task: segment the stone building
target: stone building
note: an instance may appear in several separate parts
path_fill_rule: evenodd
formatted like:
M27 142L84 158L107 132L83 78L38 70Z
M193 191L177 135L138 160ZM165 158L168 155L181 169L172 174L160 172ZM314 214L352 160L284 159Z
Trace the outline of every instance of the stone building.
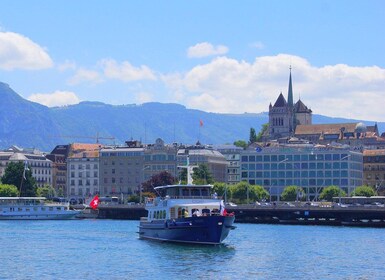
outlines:
M293 101L293 89L292 84L291 67L290 70L288 93L288 99L287 101L281 92L273 106L272 104L269 105L269 139L272 140L280 138L289 137L293 136L297 125L304 124L308 125L312 123L312 111L306 107L304 103L300 100L294 104Z
M363 159L364 163L363 170L364 175L363 184L372 187L378 191L380 195L385 195L385 149L378 149L374 150L363 150Z

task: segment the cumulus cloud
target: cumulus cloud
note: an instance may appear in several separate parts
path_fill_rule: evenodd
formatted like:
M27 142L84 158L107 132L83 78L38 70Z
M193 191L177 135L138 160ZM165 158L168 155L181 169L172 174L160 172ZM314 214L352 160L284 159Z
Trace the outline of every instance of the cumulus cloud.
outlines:
M268 105L275 102L280 92L287 98L289 67L292 66L292 73L294 97L295 101L300 98L316 114L321 114L330 116L381 121L384 116L382 105L379 101L383 99L385 84L385 70L376 66L366 67L354 67L342 64L319 67L313 66L305 59L298 56L283 54L272 56L257 57L252 63L224 57L216 58L209 63L197 66L185 73L164 75L162 80L173 94L175 99L189 107L212 112L227 113L259 112L268 111Z
M112 59L105 59L100 62L101 66L102 66L105 77L111 79L115 79L120 80L126 82L142 80L157 80L156 76L152 70L148 66L143 65L139 67L135 67L126 61L119 63Z
M227 53L229 49L226 46L222 45L213 46L213 45L207 42L202 42L188 48L187 52L187 56L190 58L198 58L212 56L219 55L223 55Z
M46 106L50 107L61 106L77 104L81 101L79 99L74 92L66 91L56 91L52 93L39 93L33 94L29 96L28 100L39 103Z
M32 70L36 70L48 68L52 67L53 63L50 57L44 49L40 46L28 38L22 35L16 33L10 32L0 32L0 69L9 70L19 69Z
M103 81L103 79L99 73L97 71L80 68L81 69L77 69L75 75L68 80L68 83L71 85L76 85L84 82L99 83Z
M252 49L253 48L260 49L264 49L265 47L263 43L258 41L259 42L255 42L251 44Z

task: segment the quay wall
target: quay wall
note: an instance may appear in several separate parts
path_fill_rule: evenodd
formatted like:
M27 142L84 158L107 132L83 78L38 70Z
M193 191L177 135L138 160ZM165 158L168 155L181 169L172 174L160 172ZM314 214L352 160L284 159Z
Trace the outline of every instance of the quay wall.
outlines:
M247 205L241 205L234 207L227 207L226 210L229 213L233 212L236 218L235 222L240 223L259 223L282 224L315 225L329 225L338 226L343 225L354 226L385 227L385 208L373 207L369 208L365 207L314 207L310 206L300 207L277 207L273 206L265 207L259 207ZM138 220L142 217L147 216L147 212L142 205L112 205L110 206L100 206L97 218L104 219L117 219Z

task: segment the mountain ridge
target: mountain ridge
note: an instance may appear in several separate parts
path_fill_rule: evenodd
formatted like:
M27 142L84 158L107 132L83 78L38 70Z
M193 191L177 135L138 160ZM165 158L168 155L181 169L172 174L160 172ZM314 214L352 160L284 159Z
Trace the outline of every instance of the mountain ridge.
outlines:
M268 123L268 112L259 113L225 114L206 112L195 109L188 109L183 105L175 103L167 103L151 102L140 104L112 105L97 101L84 101L79 104L50 108L40 104L26 100L19 95L7 84L0 82L0 148L5 149L12 145L16 145L26 148L36 148L46 151L51 151L56 145L77 142L94 142L99 134L101 143L112 144L121 144L130 139L136 139L146 143L154 143L155 139L161 138L167 143L175 142L189 144L198 142L209 144L221 144L232 143L237 140L248 140L251 126L258 132L264 123ZM376 122L339 118L334 118L321 115L313 115L313 123L330 123L363 122L370 126ZM377 123L381 132L385 127L385 123ZM115 137L115 143L102 137ZM203 126L199 125L202 120Z

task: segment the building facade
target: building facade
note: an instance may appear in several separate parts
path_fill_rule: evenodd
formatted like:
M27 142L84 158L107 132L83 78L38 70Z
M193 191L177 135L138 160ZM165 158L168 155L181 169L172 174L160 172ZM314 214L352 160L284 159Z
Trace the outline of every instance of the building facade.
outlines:
M219 145L214 147L218 152L219 152L225 157L228 164L227 167L227 183L230 184L236 184L240 182L241 180L240 161L241 153L243 150L243 148L235 146L236 145Z
M225 158L220 152L215 150L211 148L206 148L199 145L197 146L181 147L178 151L177 158L178 166L186 166L187 162L187 157L189 157L189 161L190 165L206 164L215 181L218 182L227 182L227 169L228 163Z
M141 182L149 180L152 176L157 174L163 171L170 173L173 177L177 178L177 159L176 161L177 153L177 145L166 145L162 139L158 138L153 145L147 145L144 151L144 155L143 180Z
M100 182L100 192L101 196L115 196L124 197L139 192L140 185L144 179L144 148L139 141L127 141L126 146L118 147L105 147L100 150L99 174Z
M363 158L362 153L351 151L347 149L338 149L306 145L308 146L276 147L265 147L257 150L253 149L244 150L241 154L241 180L246 181L253 185L260 185L270 192L271 196L278 200L280 195L286 186L294 185L304 188L308 200L318 199L318 197L323 188L332 185L342 188L347 194L351 194L356 187L362 185L363 181Z
M363 184L369 186L373 187L381 195L385 195L385 149L381 149L377 150L363 150L364 172L364 177Z

